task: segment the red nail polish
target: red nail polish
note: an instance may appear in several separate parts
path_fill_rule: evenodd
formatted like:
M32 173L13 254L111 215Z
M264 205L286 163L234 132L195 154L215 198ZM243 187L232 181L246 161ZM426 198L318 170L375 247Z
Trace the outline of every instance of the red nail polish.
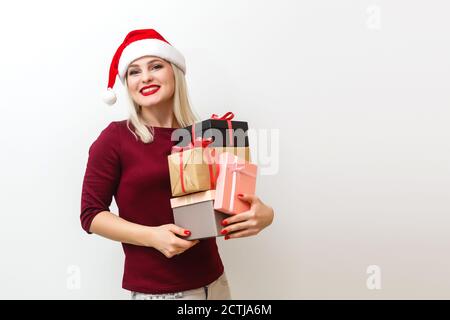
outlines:
M228 233L228 230L225 229L221 231L221 234L224 235Z
M231 236L227 235L225 236L225 240L227 240L231 238L229 237Z
M184 233L185 235L189 235L192 233L188 230L185 230Z
M243 197L243 194L239 193L241 194L236 195L239 197Z
M225 226L229 223L225 220L224 220L220 223L224 226Z

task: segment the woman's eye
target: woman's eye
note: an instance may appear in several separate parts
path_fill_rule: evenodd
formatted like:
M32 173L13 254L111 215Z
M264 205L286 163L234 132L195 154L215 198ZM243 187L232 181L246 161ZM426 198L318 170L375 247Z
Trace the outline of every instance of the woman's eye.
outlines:
M158 65L154 65L152 69L159 69L163 67L162 65L156 64ZM130 76L135 74L139 72L136 70L132 70L134 71L130 71L129 74Z

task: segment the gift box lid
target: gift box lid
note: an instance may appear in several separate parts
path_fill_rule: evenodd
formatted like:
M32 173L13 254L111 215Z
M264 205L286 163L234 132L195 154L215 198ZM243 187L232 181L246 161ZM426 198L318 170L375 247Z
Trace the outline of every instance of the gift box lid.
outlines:
M214 128L221 129L229 129L228 122L224 120L207 119L202 121L201 122L195 123L195 133L199 132L206 131L205 130ZM244 121L237 121L231 120L232 129L242 129L244 132L248 130L248 122ZM190 133L192 129L192 124L191 126L187 126L185 129L189 130Z
M198 192L170 199L172 209L173 208L174 208L187 205L213 200L215 199L215 190L208 190L206 191Z
M238 146L243 147L248 146L248 123L245 121L238 121L230 120L231 127L233 131L233 141L228 141L230 138L230 134L226 132L229 128L228 120L207 119L200 122L195 123L195 138L212 138L213 142L210 146ZM173 140L177 142L177 145L184 147L188 145L192 140L192 125L178 129L173 133ZM216 139L220 137L220 140Z

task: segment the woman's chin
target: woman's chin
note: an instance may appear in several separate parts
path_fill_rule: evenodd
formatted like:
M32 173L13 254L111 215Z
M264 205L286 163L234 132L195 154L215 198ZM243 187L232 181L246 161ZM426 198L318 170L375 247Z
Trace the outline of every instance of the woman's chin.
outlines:
M160 105L167 105L167 103L171 100L169 99L163 99L160 97L153 97L150 99L141 99L141 101L139 101L139 105L143 107L144 108L152 108L156 107Z
M145 108L151 108L156 106L161 103L160 99L152 99L150 102L150 99L145 99L139 103L139 105Z

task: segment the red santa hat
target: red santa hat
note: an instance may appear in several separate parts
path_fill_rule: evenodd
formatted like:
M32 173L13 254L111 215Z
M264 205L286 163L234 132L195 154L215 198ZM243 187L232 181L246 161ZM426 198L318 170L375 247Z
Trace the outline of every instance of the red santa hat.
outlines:
M107 91L103 94L103 101L111 106L116 102L117 98L113 89L117 75L118 75L123 85L125 82L125 78L126 72L130 63L139 58L145 56L156 56L174 64L181 69L183 73L186 73L186 69L185 60L182 54L165 39L154 29L144 29L140 30L135 30L128 33L123 42L119 47L113 57L110 67Z

